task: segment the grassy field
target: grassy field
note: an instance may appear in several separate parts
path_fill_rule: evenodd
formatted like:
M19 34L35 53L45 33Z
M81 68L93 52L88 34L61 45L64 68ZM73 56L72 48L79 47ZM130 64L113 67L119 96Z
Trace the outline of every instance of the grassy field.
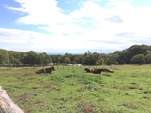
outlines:
M7 92L14 102L26 113L150 113L151 111L151 65L118 65L113 67L114 73L109 74L104 72L100 74L85 73L84 67L68 67L70 66L64 67L56 67L56 71L53 71L51 75L49 74L43 74L39 75L35 74L36 70L40 69L39 67L35 68L10 68L12 69L6 68L0 68L0 84Z

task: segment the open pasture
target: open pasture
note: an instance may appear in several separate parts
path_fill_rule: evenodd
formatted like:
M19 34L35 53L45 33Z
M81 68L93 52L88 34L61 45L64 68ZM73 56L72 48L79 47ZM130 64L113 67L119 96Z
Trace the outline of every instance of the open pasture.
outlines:
M151 65L118 65L116 66L105 66L105 67L114 69L114 73L107 73L103 72L100 74L86 73L84 70L85 67L61 66L55 66L56 70L51 73L53 74L35 74L36 70L40 69L40 67L32 68L33 67L27 68L6 68L0 67L0 84L7 92L14 102L26 113L150 113L151 111Z

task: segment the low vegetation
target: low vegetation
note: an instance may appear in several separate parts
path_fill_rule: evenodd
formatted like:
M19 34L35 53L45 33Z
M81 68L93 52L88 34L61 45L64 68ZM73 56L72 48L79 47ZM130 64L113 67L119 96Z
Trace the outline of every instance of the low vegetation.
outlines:
M27 68L7 68L0 67L0 85L7 91L9 95L16 104L26 113L147 113L151 112L151 88L151 65L118 65L113 67L106 66L105 67L113 69L115 73L107 73L103 72L100 74L86 73L84 70L84 66L79 67L69 66L57 66L55 71L52 72L52 74L35 74L36 69L37 71L41 67L31 68L33 67ZM101 67L105 66L100 66Z

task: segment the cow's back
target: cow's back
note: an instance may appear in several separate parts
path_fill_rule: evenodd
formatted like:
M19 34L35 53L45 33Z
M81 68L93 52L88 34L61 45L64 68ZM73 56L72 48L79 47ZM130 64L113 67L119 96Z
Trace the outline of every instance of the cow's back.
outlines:
M45 69L46 73L49 73L52 74L50 73L56 69L52 66L53 67L47 68Z

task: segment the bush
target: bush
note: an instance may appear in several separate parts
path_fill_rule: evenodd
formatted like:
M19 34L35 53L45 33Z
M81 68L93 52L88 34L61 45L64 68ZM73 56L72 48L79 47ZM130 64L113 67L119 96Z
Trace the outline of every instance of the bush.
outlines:
M136 54L138 55L134 55L131 60L131 63L134 64L144 64L145 62L145 55L143 54Z

